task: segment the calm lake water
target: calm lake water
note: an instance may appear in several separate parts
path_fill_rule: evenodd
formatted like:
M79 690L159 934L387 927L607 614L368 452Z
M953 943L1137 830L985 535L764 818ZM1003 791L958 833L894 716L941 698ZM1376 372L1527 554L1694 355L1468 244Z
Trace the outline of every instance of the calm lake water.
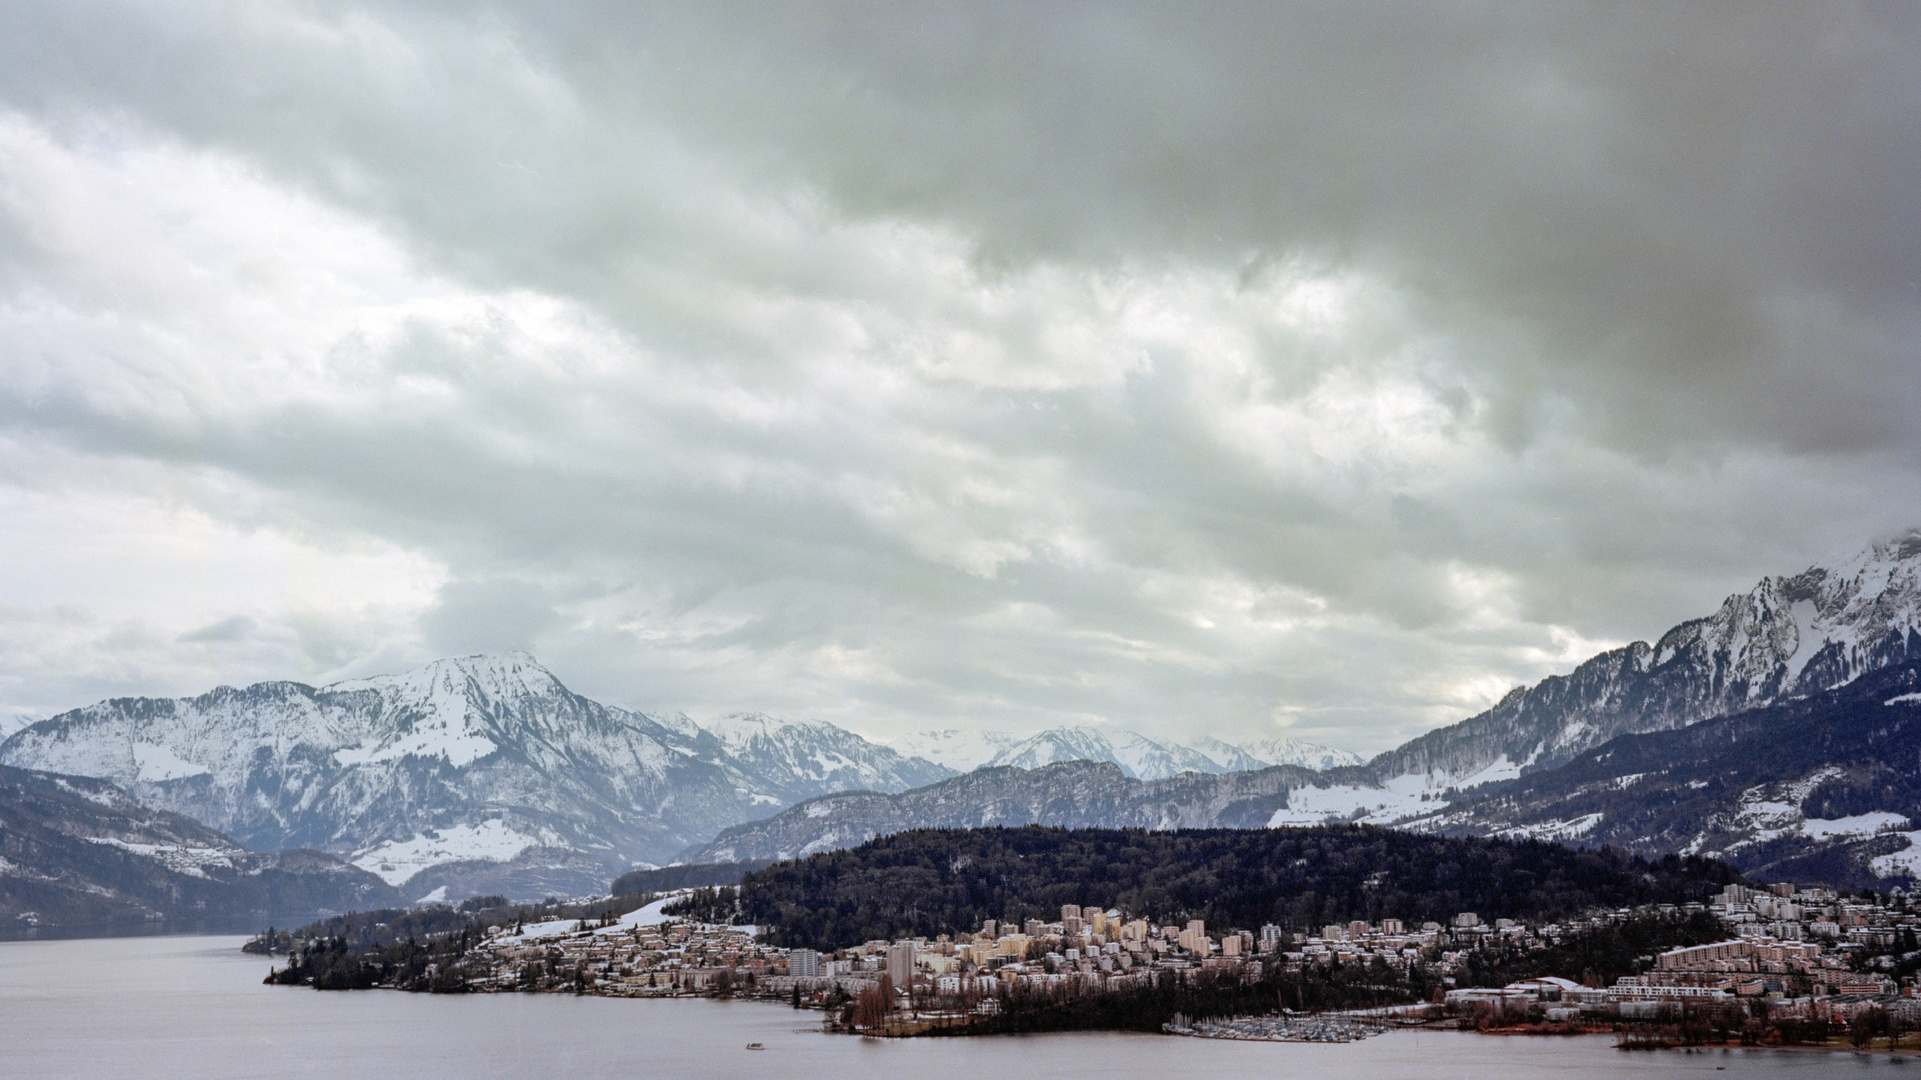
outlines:
M1612 1049L1610 1038L1542 1039L1488 1037L1448 1032L1395 1032L1360 1043L1334 1046L1221 1042L1149 1035L1081 1034L988 1039L881 1042L800 1030L819 1016L761 1003L627 1000L524 995L426 996L381 991L336 993L259 985L269 962L238 953L239 937L165 937L0 943L0 1076L46 1078L403 1077L407 1080L560 1077L572 1078L767 1077L773 1080L845 1080L935 1076L1156 1078L1460 1078L1464 1080L1539 1080L1563 1077L1780 1076L1910 1076L1921 1080L1921 1062L1868 1057L1753 1051L1626 1053ZM750 1040L766 1044L763 1052L745 1050Z

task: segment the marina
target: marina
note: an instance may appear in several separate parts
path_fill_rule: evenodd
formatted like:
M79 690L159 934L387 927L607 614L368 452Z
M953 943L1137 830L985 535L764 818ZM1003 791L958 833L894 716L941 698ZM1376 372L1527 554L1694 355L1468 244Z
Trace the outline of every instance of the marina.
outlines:
M1304 1043L1345 1043L1356 1042L1382 1034L1387 1030L1384 1025L1342 1016L1284 1015L1280 1016L1242 1017L1189 1022L1185 1017L1178 1016L1162 1029L1170 1034L1210 1039Z

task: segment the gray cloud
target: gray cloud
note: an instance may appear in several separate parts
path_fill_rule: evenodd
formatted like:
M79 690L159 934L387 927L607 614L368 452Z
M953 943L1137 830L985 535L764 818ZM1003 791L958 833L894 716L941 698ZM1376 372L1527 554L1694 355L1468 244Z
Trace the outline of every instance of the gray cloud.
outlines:
M529 582L509 579L503 580L450 582L441 589L436 606L420 618L426 645L437 651L453 655L533 649L538 635L556 621L550 602L541 587Z
M95 688L183 691L245 678L359 674L451 650L530 647L583 689L644 706L810 712L880 733L901 725L1112 720L1157 730L1292 731L1367 750L1476 710L1509 686L1705 609L1727 592L1911 523L1917 506L1916 21L1906 9L1234 6L263 5L148 7L20 4L0 12L1 483L33 510L3 535L17 565L52 584L21 595L0 633L0 684L14 713L72 705ZM139 523L140 538L101 552L62 540L80 519Z
M182 643L221 643L242 640L254 633L256 626L254 619L244 615L235 615L184 633L176 639Z

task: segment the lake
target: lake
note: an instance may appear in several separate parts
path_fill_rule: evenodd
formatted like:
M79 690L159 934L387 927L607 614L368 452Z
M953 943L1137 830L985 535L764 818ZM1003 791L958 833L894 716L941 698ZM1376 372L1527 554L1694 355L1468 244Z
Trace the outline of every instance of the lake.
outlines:
M1398 1032L1346 1045L1239 1043L1150 1035L1084 1034L887 1042L821 1034L810 1029L820 1015L763 1003L692 1000L653 1001L521 995L426 996L380 991L327 993L259 984L270 961L238 953L241 937L146 937L0 943L0 1076L86 1078L399 1077L406 1080L562 1077L570 1078L769 1077L778 1080L847 1080L934 1076L1155 1078L1441 1078L1445 1080L1541 1080L1548 1077L1795 1076L1911 1076L1921 1080L1921 1061L1891 1062L1885 1057L1764 1051L1623 1053L1606 1036L1553 1039L1481 1036L1452 1032Z

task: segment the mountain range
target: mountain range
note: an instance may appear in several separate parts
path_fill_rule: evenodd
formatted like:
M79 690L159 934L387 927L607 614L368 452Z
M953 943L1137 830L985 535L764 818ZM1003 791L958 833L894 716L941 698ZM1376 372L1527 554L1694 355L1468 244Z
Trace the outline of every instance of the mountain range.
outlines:
M340 856L414 895L599 891L611 873L650 863L779 857L857 843L877 834L924 826L1039 823L1083 826L1260 826L1351 821L1462 834L1528 835L1633 848L1725 853L1745 866L1871 880L1911 879L1921 868L1908 792L1921 776L1921 753L1903 743L1913 665L1921 662L1921 531L1828 566L1770 579L1658 637L1599 654L1570 672L1512 691L1491 709L1361 763L1330 749L1292 742L1237 745L1210 738L1183 743L1098 727L1062 727L1030 736L957 728L899 736L886 746L831 725L744 714L704 724L607 706L573 693L526 654L447 659L407 673L317 687L282 681L179 699L118 698L38 722L0 742L0 764L110 780L144 805L188 815L256 850L313 848Z
M1121 772L1019 772L949 781L893 796L831 796L728 830L684 859L791 857L911 828L990 824L1282 826L1348 821L1465 835L1532 836L1581 844L1608 843L1642 853L1680 852L1724 855L1752 872L1853 884L1915 880L1921 868L1921 745L1910 740L1910 715L1921 707L1921 533L1910 533L1830 567L1764 580L1748 592L1729 597L1713 615L1681 623L1652 643L1638 642L1598 655L1573 671L1512 692L1483 714L1416 739L1366 763L1316 771L1285 766L1168 786L1140 782Z
M1113 763L1128 777L1146 780L1167 779L1183 772L1222 773L1284 764L1319 770L1362 763L1353 753L1289 738L1272 739L1236 744L1208 736L1184 743L1123 729L1105 730L1090 726L1052 728L1027 737L996 730L948 729L925 731L889 739L887 743L901 752L942 765L958 774L984 767L1012 766L1029 769L1060 762L1080 760Z
M677 862L704 863L791 859L861 844L876 837L920 828L975 828L1000 825L1042 825L1072 828L1129 827L1156 829L1263 826L1312 772L1294 765L1230 773L1188 773L1155 781L1130 777L1115 763L1075 760L1026 769L1014 766L992 766L904 793L848 792L818 797L769 818L727 828L710 842L684 851Z
M397 886L431 870L409 893L501 889L592 893L635 863L661 861L726 827L821 793L856 788L899 791L945 777L950 770L866 741L833 725L741 716L704 729L683 716L661 717L606 706L573 693L528 655L448 659L402 674L315 687L277 681L181 699L114 699L30 725L0 744L0 763L112 781L144 804L193 817L259 851L309 847L337 854Z
M147 805L190 816L260 851L309 848L331 852L418 896L498 892L519 896L592 893L632 866L660 863L732 826L829 792L897 792L954 776L960 768L876 743L829 723L740 714L700 724L683 715L655 715L608 706L574 693L526 653L446 659L410 672L323 686L277 681L179 699L117 698L32 724L0 743L0 763L111 781ZM1218 773L1263 762L1262 754L1340 761L1340 752L1291 742L1244 748L1209 740L1208 752L1130 733L1066 727L1025 738L993 732L975 734L971 746L993 761L1037 765L1076 758L1114 762L1126 775L1162 778L1184 770ZM974 768L954 732L927 738L947 761Z

